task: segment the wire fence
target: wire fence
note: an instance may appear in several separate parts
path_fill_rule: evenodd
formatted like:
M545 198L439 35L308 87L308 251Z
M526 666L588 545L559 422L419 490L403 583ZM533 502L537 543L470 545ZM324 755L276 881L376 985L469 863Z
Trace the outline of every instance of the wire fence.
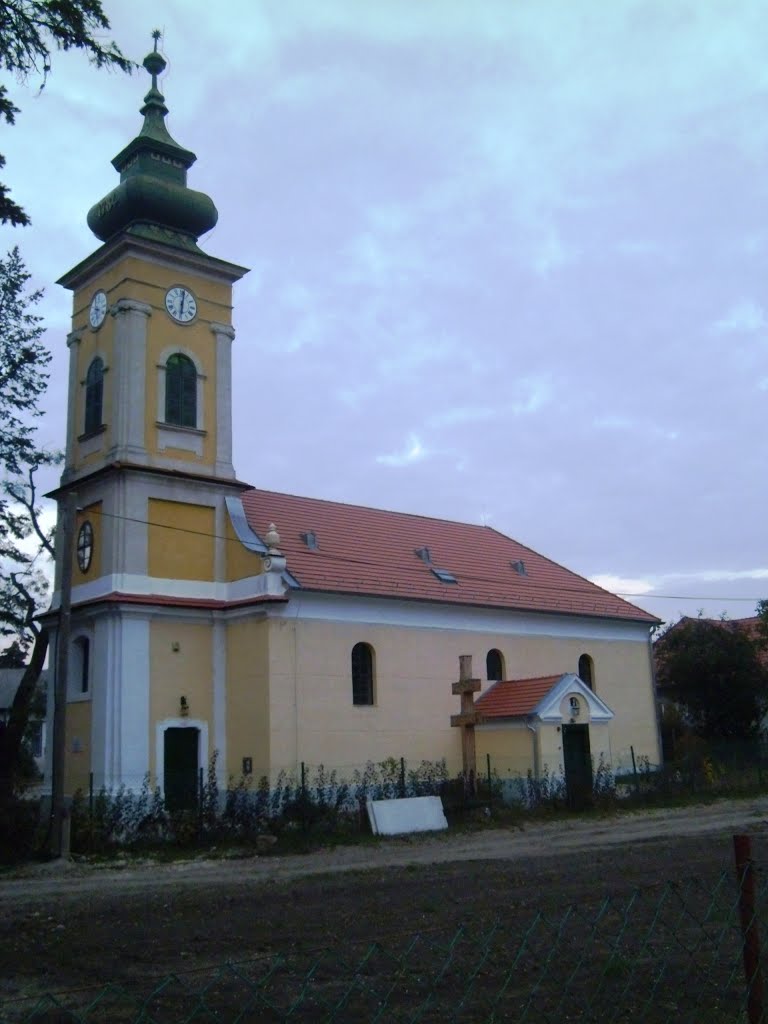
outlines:
M630 1020L656 1024L718 1024L763 1021L758 931L768 921L768 887L765 876L746 859L740 876L729 870L708 886L695 879L648 887L587 906L573 905L551 912L529 904L507 907L494 923L474 929L470 923L446 932L437 929L376 941L352 942L339 939L327 947L260 957L155 979L131 988L109 984L99 989L55 994L0 1004L0 1024L78 1023L87 1024L172 1024L214 1022L221 1024L292 1024L366 1022L381 1024L559 1024L570 1021L616 1024ZM751 944L753 958L745 981L745 948Z

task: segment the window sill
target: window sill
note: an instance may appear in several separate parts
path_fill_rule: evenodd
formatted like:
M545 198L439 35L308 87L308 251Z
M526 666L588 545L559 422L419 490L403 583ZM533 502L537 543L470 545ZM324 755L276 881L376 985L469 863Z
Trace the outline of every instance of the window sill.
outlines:
M187 434L197 435L198 436L203 437L207 436L207 431L194 427L189 427L157 420L156 426L162 430L171 431L178 431Z
M105 435L107 429L106 425L103 424L95 430L84 433L78 437L78 441L80 448L80 457L85 458L103 450Z
M156 425L158 432L158 450L173 448L191 452L199 457L203 456L203 440L207 435L206 431L196 428L181 426L157 421Z
M78 443L82 443L100 435L106 431L106 424L102 424L94 429L78 436L77 439Z

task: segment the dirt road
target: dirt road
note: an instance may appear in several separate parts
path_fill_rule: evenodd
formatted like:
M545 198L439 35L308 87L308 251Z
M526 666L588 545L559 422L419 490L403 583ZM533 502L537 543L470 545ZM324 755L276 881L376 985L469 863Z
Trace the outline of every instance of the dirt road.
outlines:
M768 865L768 797L696 807L527 824L523 827L403 838L324 850L301 856L266 856L232 860L192 860L162 865L148 863L103 867L75 863L31 867L0 878L0 1001L36 998L43 992L82 989L85 993L110 982L131 992L148 990L157 978L172 973L195 977L228 961L256 963L277 956L294 960L342 948L346 957L375 941L388 951L402 948L409 936L449 936L460 926L483 936L501 919L509 933L504 943L519 941L516 929L538 913L555 922L568 906L577 906L579 919L590 925L606 897L624 906L640 888L651 914L666 883L694 878L704 920L713 892L722 891L728 907L734 902L732 834L743 830L753 836L757 866ZM642 933L643 914L634 911L632 935ZM497 978L504 979L507 959L501 950ZM552 975L550 993L554 998L563 982ZM586 977L580 992L592 992L594 980ZM673 984L694 985L688 975ZM710 967L703 965L701 978L710 978Z
M586 851L593 852L661 840L672 841L688 837L730 834L746 828L753 835L768 831L768 797L762 797L679 808L531 823L523 827L462 833L437 833L383 840L374 845L340 846L304 855L254 857L235 861L198 858L167 864L122 862L116 867L66 863L28 867L0 880L0 897L5 905L55 895L57 899L85 894L141 892L146 889L176 888L181 885L203 887L243 883L285 881L305 877L343 872L457 862L502 860L511 863Z

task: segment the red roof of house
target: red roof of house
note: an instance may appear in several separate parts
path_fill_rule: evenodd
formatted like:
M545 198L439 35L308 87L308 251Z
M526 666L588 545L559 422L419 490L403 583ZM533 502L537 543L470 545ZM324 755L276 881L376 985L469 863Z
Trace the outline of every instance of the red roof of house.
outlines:
M539 703L562 677L562 673L559 675L497 682L475 702L475 707L482 715L483 719L521 716L530 714Z
M657 670L659 666L659 660L662 656L664 638L670 633L677 630L687 624L699 622L729 630L735 633L741 633L754 642L762 639L761 620L759 616L746 617L737 619L719 618L715 619L690 616L682 616L679 620L670 626L654 643L654 654ZM757 649L758 658L762 664L768 666L768 647L762 646ZM660 682L659 687L664 688L664 683Z
M491 528L255 489L241 495L249 526L263 539L269 523L275 523L281 539L280 548L287 557L287 569L305 590L436 601L445 603L595 616L653 623L658 619ZM446 570L456 578L456 583L441 582L431 568ZM301 535L313 532L318 546L312 551ZM432 561L428 564L414 552L427 547ZM524 564L524 574L514 568L513 563Z

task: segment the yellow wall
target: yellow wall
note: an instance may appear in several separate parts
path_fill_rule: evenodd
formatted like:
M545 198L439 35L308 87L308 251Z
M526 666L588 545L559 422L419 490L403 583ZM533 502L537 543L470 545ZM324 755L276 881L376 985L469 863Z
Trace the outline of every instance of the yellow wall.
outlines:
M148 504L148 570L150 576L159 578L210 581L214 579L215 510L211 507L162 500L150 498Z
M153 620L150 627L150 663L152 667L149 725L150 770L155 777L155 725L160 720L180 717L180 697L186 697L188 704L188 718L207 721L209 726L209 744L213 743L213 683L212 626L207 622L191 623L162 618ZM212 748L205 753L205 762L211 757Z
M189 325L174 325L164 310L149 320L148 331L146 389L146 413L145 434L148 451L170 452L174 458L194 463L212 463L215 458L216 434L216 382L215 339L208 322L198 318ZM193 452L175 448L157 449L153 439L157 438L158 406L158 368L163 352L176 345L181 349L193 352L197 358L204 378L202 404L204 408L202 458Z
M85 419L85 380L88 368L97 354L104 360L107 370L104 380L102 403L102 423L105 427L102 449L83 457L77 456L76 463L87 465L103 457L103 452L112 444L112 426L114 419L112 404L112 392L110 376L114 362L113 353L113 320L108 316L97 333L88 329L84 330L77 348L77 373L75 394L71 399L75 404L74 433L76 446L80 443L76 440L84 433ZM88 302L98 288L89 290Z
M516 723L510 725L476 729L477 772L484 777L487 771L487 757L490 757L492 775L501 780L525 778L529 770L534 771L534 734L524 725Z
M269 620L269 659L272 775L281 769L295 770L301 761L337 769L347 775L367 761L404 756L411 762L447 758L450 771L458 771L461 761L459 730L450 727L450 715L459 712L459 699L451 694L451 685L458 677L458 655L472 653L475 677L485 677L485 654L492 647L502 650L508 667L518 678L575 671L580 653L591 654L602 696L616 714L610 725L591 725L591 747L596 764L600 753L620 767L629 762L629 744L656 763L659 759L654 705L649 676L647 647L644 642L583 642L544 636L509 640L496 635L303 620L299 619ZM352 704L350 656L353 644L363 641L374 647L377 669L376 705L361 708ZM508 734L477 733L480 758L490 752L514 772L532 763L530 738L511 729ZM539 764L561 764L560 738L553 726L543 738Z
M216 340L210 329L211 322L231 325L232 289L227 283L210 279L187 268L174 269L133 257L125 258L75 293L73 299L73 330L83 329L78 349L78 383L84 379L87 368L97 351L104 355L108 366L113 365L114 320L109 314L97 332L90 329L88 318L90 301L97 290L104 289L110 306L120 299L127 298L149 305L153 311L147 322L145 435L147 450L162 457L165 452L175 460L195 464L211 464L215 461L216 441ZM156 424L158 416L158 364L162 351L175 345L195 353L203 375L204 437L202 458L190 451L174 448L158 449ZM165 308L165 295L168 288L181 283L191 289L197 301L197 316L190 324L180 325L170 318ZM111 431L114 415L111 405L112 386L105 380L103 421L107 428L103 449L75 461L78 466L98 462L112 442ZM75 417L75 436L83 433L84 411L84 388L78 384Z
M246 549L236 535L230 519L227 514L225 532L225 580L232 581L259 575L263 572L262 556Z
M132 256L123 259L87 285L74 293L73 302L73 328L86 328L89 332L88 319L89 305L94 292L100 289L106 290L109 305L121 298L128 297L152 306L153 310L166 316L164 303L165 293L169 287L182 283L191 287L198 301L197 319L227 324L231 324L231 287L223 282L211 280L186 268L181 271L153 263ZM104 327L95 333L103 333Z
M256 622L244 620L229 625L227 641L227 774L237 780L242 776L242 758L251 757L253 761L253 781L255 785L261 777L270 775L269 686L268 627L266 621Z
M458 699L451 694L451 684L458 676L458 655L464 652L460 636L432 630L409 630L285 619L270 622L270 703L273 745L272 770L294 767L301 761L336 768L345 775L369 761L404 756L412 763L446 757L452 772L460 764L460 735L450 725L450 714L458 712ZM355 706L352 702L350 655L356 642L367 642L374 648L378 675L374 706Z
M86 701L67 702L65 731L66 743L64 782L65 794L72 795L79 789L87 794L89 787L89 776L91 768L91 701ZM79 744L79 752L73 752L73 744L76 739Z

